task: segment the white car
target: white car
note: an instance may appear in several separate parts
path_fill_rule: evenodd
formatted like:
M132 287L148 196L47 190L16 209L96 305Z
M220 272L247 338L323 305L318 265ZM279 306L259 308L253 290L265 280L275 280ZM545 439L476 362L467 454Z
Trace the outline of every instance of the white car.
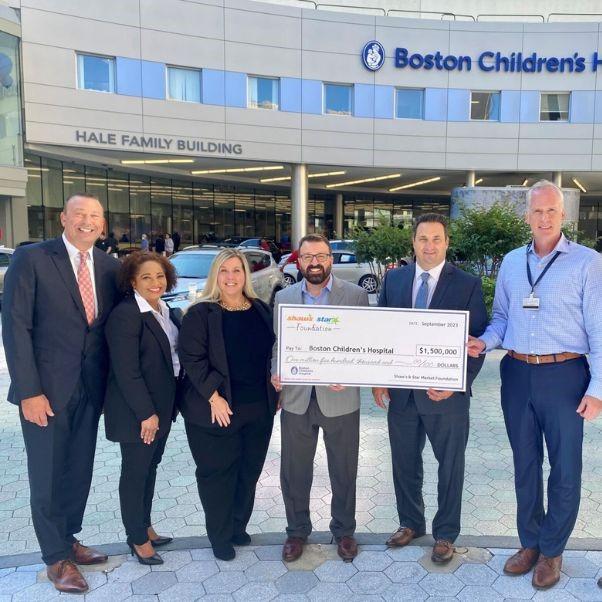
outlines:
M176 287L170 292L165 294L163 298L170 307L184 309L202 293L212 262L222 249L218 247L196 247L176 253L169 258L176 269L178 277ZM277 292L285 287L283 275L270 253L259 249L239 249L245 255L251 270L251 278L254 290L260 299L272 306Z
M370 264L366 263L358 263L354 252L342 250L332 250L333 260L332 273L339 278L358 285L365 289L370 294L376 293L378 288L379 283L378 276L372 272ZM289 286L297 282L298 269L295 263L284 265L283 272L286 286Z

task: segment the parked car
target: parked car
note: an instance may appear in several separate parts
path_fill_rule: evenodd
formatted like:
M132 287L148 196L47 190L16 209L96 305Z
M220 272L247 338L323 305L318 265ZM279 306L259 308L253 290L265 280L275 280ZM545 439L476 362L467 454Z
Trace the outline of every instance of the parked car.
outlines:
M238 248L261 248L261 240L265 240L267 242L269 249L268 249L274 258L277 263L281 257L281 252L279 248L274 241L269 239L255 238L250 238L245 240L238 245Z
M3 288L4 276L7 269L9 265L11 256L14 252L14 249L5 247L0 247L0 309L1 307L3 292Z
M170 292L165 294L163 298L170 307L184 309L200 295L205 285L211 264L222 249L218 247L202 247L180 251L169 258L176 269L178 277L176 287ZM283 275L270 253L258 249L241 249L249 264L253 287L259 298L270 305L273 305L275 294L285 286Z
M333 250L333 260L332 273L337 277L360 286L366 290L369 294L376 293L378 288L379 282L377 275L373 274L369 263L358 263L355 255L353 251L339 250ZM298 271L295 263L284 265L283 272L286 286L289 286L297 282L297 277Z

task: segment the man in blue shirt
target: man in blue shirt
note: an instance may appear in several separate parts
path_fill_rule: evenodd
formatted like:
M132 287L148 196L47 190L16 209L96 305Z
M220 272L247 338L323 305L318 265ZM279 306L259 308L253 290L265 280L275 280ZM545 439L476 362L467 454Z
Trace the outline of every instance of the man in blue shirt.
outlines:
M513 250L504 258L497 281L491 323L483 335L468 342L468 353L473 357L500 346L509 351L500 364L502 408L514 459L517 506L517 525L522 548L505 563L506 574L523 575L535 567L532 581L535 588L546 589L559 581L563 550L576 522L580 500L582 461L583 419L595 420L602 408L602 257L594 251L566 239L561 231L564 210L563 191L550 182L541 180L527 192L527 221L534 237L529 245ZM543 501L543 440L545 436L551 472L548 481L548 506L546 512Z

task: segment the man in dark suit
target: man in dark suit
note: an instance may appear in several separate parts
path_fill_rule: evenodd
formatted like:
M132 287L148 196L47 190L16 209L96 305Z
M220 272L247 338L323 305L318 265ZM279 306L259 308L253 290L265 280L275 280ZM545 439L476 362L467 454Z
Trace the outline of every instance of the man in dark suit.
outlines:
M103 229L105 222L101 203L94 197L83 193L70 196L60 217L64 230L62 237L16 249L5 277L2 318L3 340L11 382L8 400L18 405L28 461L32 519L49 578L60 592L83 593L89 587L75 564L94 564L106 561L107 556L83 545L73 536L80 531L91 480L99 418L104 398L108 360L103 324L117 300L116 274L120 263L93 246Z
M446 563L453 557L454 549L453 544L460 531L461 501L464 478L465 452L469 431L469 418L470 388L483 363L482 355L479 359L468 358L467 375L467 389L465 393L430 389L425 390L394 388L373 388L376 404L385 409L389 400L388 423L392 457L394 483L400 527L387 541L388 546L405 546L415 538L424 535L426 530L422 492L423 478L422 453L427 435L438 463L438 510L433 521L433 536L435 540L432 556L433 562ZM487 314L479 279L460 270L445 260L449 242L445 217L435 214L424 214L415 221L413 243L417 263L387 272L379 298L379 306L423 309L466 310L470 311L469 334L484 332L487 324Z

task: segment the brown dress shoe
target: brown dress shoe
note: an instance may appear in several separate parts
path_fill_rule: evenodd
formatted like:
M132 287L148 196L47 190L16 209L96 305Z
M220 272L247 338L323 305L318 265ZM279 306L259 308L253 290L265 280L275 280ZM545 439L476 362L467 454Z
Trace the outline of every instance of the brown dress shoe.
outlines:
M90 565L103 563L107 561L108 556L97 551L92 548L86 547L77 541L73 543L72 550L72 558L75 563L82 565Z
M343 536L338 540L337 547L337 552L340 557L346 562L352 562L358 553L358 545L354 537L350 536Z
M286 562L291 562L295 561L302 555L304 546L306 542L303 538L297 537L288 537L283 547L282 554L282 559Z
M548 557L541 554L535 566L532 581L533 587L537 589L547 589L555 585L560 580L560 571L562 564L562 555L554 557Z
M442 564L450 561L453 557L454 551L455 549L453 543L448 540L440 539L434 543L431 559L433 562Z
M539 551L536 549L526 548L522 548L507 560L504 566L504 573L515 576L523 575L529 572L537 562L539 555Z
M403 547L407 545L414 539L423 535L417 533L413 529L406 527L402 526L394 533L390 536L386 542L387 547Z
M53 583L55 588L60 592L71 593L84 593L88 591L89 587L85 579L77 567L69 560L61 560L47 567L47 575L49 580Z

